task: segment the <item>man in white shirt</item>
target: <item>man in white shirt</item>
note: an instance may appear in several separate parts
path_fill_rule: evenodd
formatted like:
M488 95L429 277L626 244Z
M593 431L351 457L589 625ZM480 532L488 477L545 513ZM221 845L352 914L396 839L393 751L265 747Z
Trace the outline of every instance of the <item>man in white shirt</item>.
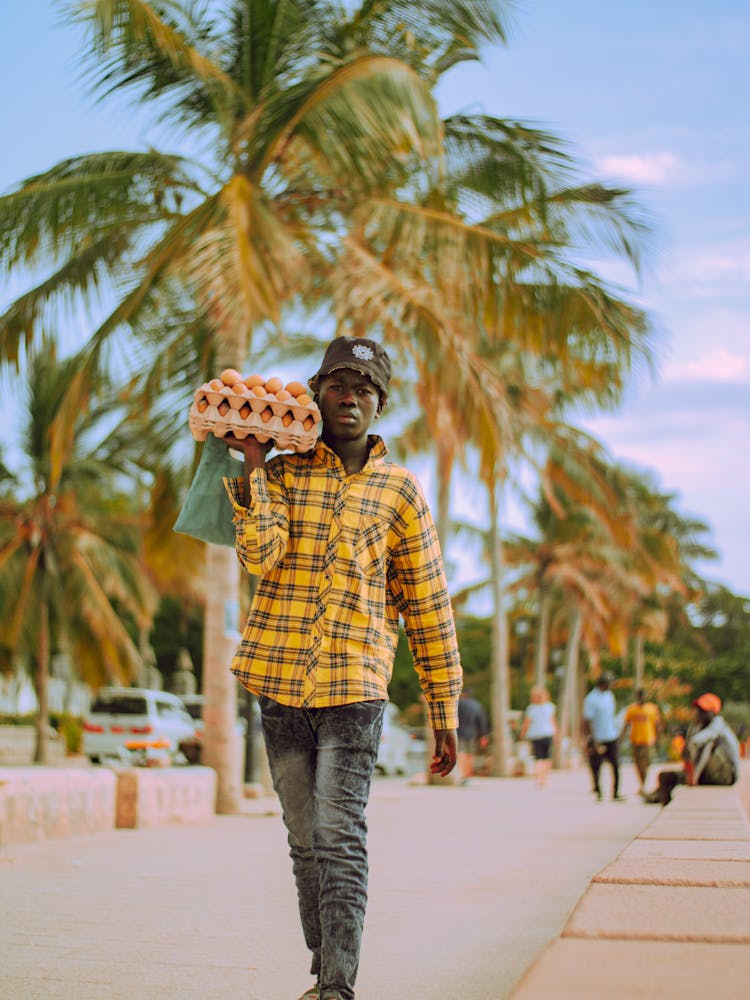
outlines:
M593 790L597 800L601 800L602 796L599 778L602 763L606 760L610 763L613 773L613 784L612 797L613 801L623 801L624 797L619 794L619 780L618 727L616 721L616 704L614 696L610 688L612 676L607 673L602 673L593 688L586 697L583 704L583 734L586 740L587 755L593 779Z

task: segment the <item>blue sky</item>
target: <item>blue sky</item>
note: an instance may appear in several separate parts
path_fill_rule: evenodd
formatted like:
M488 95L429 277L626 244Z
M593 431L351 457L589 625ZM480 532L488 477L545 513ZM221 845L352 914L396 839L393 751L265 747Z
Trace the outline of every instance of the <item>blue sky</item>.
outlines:
M654 375L638 371L620 411L585 420L588 428L604 441L615 458L653 473L660 488L677 494L678 509L708 522L721 559L702 568L707 576L750 595L750 543L745 512L750 491L750 217L746 179L750 174L750 123L746 96L750 91L750 6L743 0L715 0L710 5L696 0L518 0L509 47L488 50L482 65L463 67L446 79L439 96L444 113L468 109L536 123L567 139L592 176L633 187L652 218L655 232L638 295L654 320L657 369ZM0 116L4 140L0 168L0 191L74 153L164 144L141 116L93 105L80 80L77 32L60 26L53 0L4 0L0 5L0 37L4 41L1 71L6 97Z

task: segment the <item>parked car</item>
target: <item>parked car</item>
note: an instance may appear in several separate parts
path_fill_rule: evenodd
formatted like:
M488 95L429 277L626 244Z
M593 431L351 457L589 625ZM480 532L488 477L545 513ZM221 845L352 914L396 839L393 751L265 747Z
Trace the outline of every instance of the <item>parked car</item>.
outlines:
M196 765L201 763L202 755L203 727L203 708L205 701L204 695L195 694L180 696L194 724L194 732L180 743L180 749L190 765ZM247 730L247 723L244 717L238 716L235 727L236 733L243 741ZM253 705L254 717L260 713L254 700Z
M99 763L105 758L118 758L126 760L131 751L158 752L177 761L181 758L180 743L194 737L195 726L181 698L167 692L143 688L109 687L100 689L84 722L83 731L83 751L93 763Z
M422 761L425 753L425 744L400 721L400 712L396 705L390 702L386 704L381 739L375 767L378 772L384 775L403 775L411 773L420 768L420 749Z

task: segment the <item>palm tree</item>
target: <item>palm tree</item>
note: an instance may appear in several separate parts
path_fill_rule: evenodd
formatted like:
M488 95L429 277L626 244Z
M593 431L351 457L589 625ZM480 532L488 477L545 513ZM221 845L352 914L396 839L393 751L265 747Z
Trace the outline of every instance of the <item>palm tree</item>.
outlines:
M141 664L139 651L124 621L129 619L136 631L148 627L155 605L155 595L144 569L141 548L142 519L126 483L130 480L129 457L121 448L122 438L110 433L123 406L118 402L97 402L88 413L80 413L62 440L51 433L77 367L76 357L58 363L52 345L29 361L28 414L24 437L24 451L29 471L26 495L21 498L20 490L0 498L0 643L6 667L27 659L34 662L38 703L36 762L46 761L47 693L51 649L66 650L81 677L93 685L114 681L125 682L136 676Z

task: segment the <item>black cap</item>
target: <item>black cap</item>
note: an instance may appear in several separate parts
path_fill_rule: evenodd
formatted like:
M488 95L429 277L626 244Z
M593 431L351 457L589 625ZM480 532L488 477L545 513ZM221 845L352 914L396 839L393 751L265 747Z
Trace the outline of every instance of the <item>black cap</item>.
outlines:
M337 370L351 369L367 376L385 397L387 393L391 374L391 362L385 350L379 343L367 338L341 336L332 341L327 348L318 372L309 379L309 386L317 392L319 379Z

